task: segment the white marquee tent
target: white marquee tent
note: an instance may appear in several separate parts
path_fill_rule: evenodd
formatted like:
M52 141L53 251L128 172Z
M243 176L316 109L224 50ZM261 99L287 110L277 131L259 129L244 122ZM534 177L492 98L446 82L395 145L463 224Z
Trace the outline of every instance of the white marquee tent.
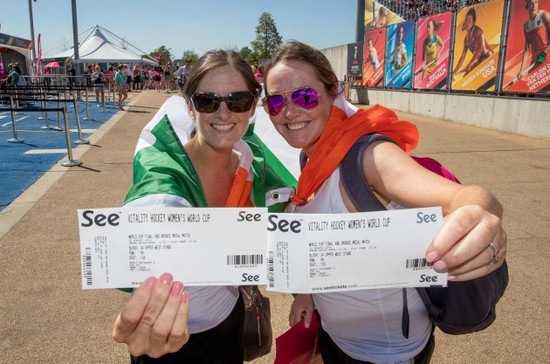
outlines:
M79 45L79 58L78 62L83 63L123 63L157 65L157 62L150 57L138 53L133 51L128 47L118 45L106 38L103 32L104 28L103 29L99 26L95 26L91 33ZM74 50L72 49L50 56L43 56L41 60L45 61L59 59L64 60L68 58L74 59Z

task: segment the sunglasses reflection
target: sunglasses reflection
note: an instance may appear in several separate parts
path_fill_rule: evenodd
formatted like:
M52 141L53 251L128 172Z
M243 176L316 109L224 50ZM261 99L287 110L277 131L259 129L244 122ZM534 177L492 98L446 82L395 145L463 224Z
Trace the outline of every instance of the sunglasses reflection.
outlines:
M269 95L263 98L262 103L267 113L272 116L278 116L286 106L288 102L287 96L290 95L290 98L294 104L304 109L310 110L316 107L319 103L320 94L313 88L309 87L304 87L288 92Z

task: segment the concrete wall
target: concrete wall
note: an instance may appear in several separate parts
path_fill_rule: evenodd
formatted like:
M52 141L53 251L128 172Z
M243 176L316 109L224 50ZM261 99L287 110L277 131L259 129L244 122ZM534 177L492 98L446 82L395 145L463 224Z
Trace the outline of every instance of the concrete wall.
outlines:
M380 90L352 89L350 93L350 101L357 103L378 103L395 110L444 119L455 122L466 124L543 139L550 139L550 99L538 100L526 97L504 97L450 93L443 93L395 90ZM331 63L339 80L343 80L347 73L348 55L348 45L342 45L321 50Z
M344 80L344 77L348 72L347 68L348 64L348 44L345 45L337 46L321 50L322 53L327 57L331 64L339 80Z

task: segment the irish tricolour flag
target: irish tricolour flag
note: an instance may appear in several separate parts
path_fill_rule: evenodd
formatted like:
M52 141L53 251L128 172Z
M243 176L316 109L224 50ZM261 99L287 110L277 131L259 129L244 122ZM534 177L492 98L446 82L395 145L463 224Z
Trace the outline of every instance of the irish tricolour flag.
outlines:
M162 206L207 207L206 201L199 180L183 147L190 138L194 127L188 113L184 99L179 96L172 96L163 104L150 122L146 125L141 134L135 151L133 170L133 185L126 197L124 204L134 206ZM234 151L240 155L240 164L235 180L244 196L230 196L231 203L227 206L244 206L248 204L256 206L266 206L273 212L282 211L293 193L298 173L298 150L289 147L274 129L267 115L262 108L258 107L245 137L234 146Z

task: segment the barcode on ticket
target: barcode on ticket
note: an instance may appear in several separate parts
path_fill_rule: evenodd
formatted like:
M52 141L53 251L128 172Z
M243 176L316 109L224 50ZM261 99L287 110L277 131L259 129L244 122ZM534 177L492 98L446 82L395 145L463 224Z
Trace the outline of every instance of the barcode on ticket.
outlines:
M86 246L85 251L85 255L83 258L84 273L86 280L86 284L87 286L91 286L93 285L92 274L92 257L91 248Z
M427 268L431 268L432 264L427 262L425 258L417 258L413 259L407 259L406 262L406 268L408 269L412 269L417 270Z
M274 286L274 255L273 251L269 251L268 254L269 254L268 259L267 265L268 271L268 281L269 287L273 288Z
M252 265L263 264L263 255L261 254L257 254L255 255L227 255L227 265Z

